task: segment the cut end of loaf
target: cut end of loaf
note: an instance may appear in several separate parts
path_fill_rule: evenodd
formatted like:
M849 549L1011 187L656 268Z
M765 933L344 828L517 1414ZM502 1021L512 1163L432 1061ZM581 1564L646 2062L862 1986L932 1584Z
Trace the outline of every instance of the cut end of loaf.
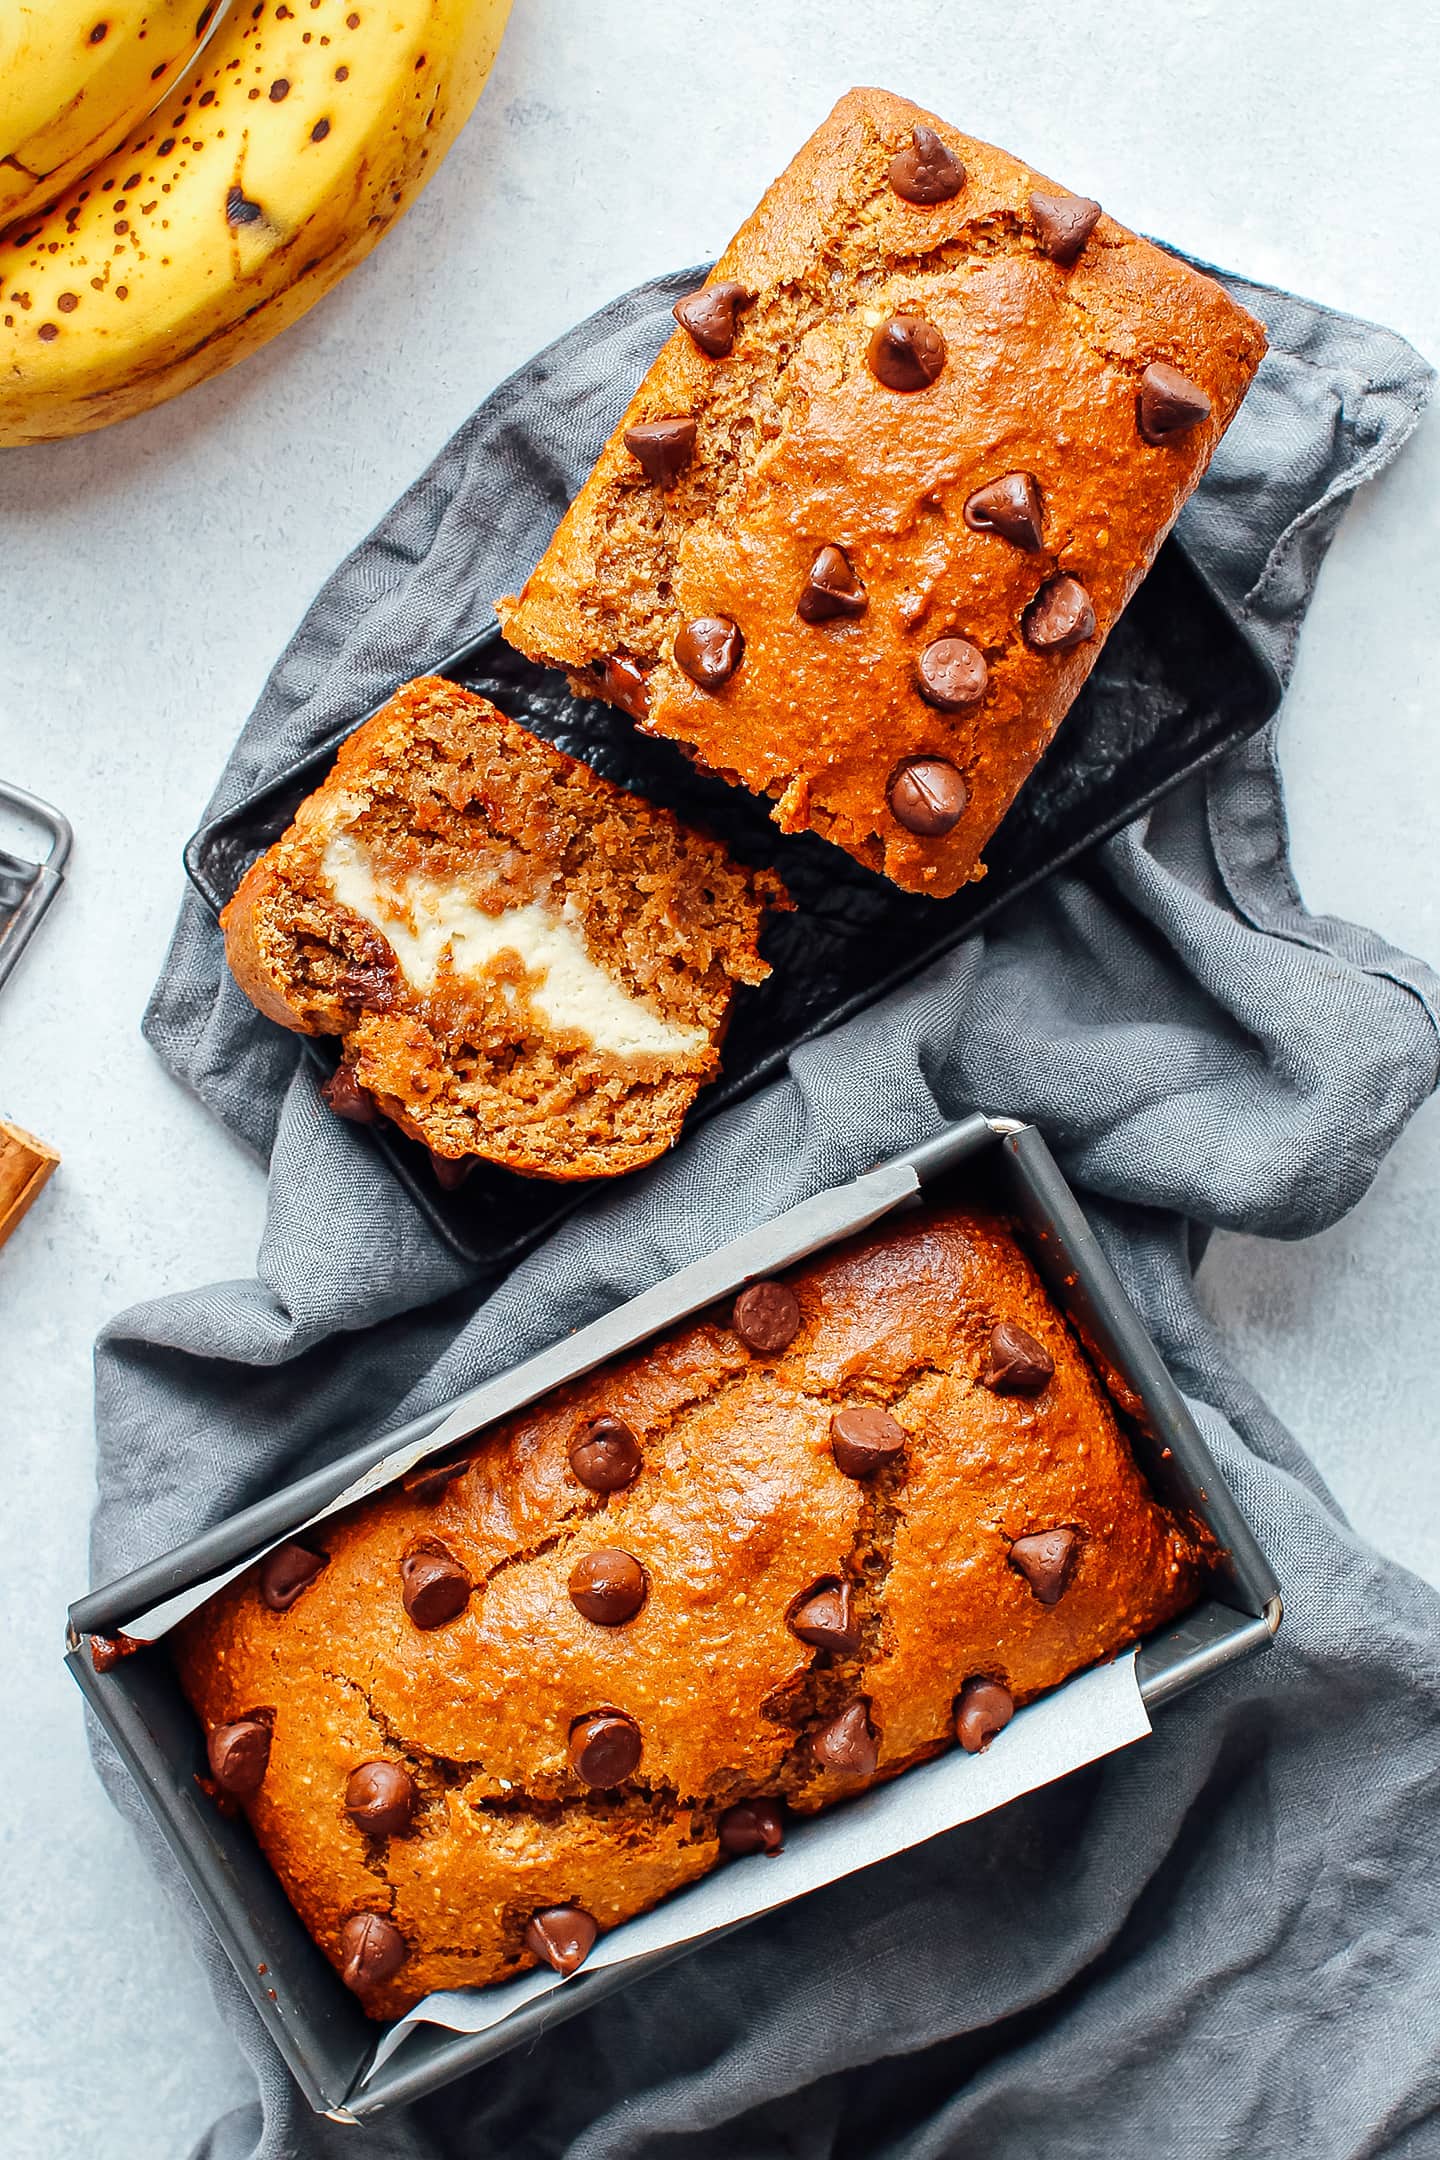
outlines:
M252 868L222 917L231 967L243 989L267 1016L305 1033L338 1037L355 1090L444 1161L483 1157L526 1175L575 1180L637 1169L672 1144L698 1087L714 1073L735 988L769 974L756 946L766 910L787 904L779 881L733 863L719 844L597 777L454 684L432 677L408 686L346 743L327 782L303 804L289 832Z

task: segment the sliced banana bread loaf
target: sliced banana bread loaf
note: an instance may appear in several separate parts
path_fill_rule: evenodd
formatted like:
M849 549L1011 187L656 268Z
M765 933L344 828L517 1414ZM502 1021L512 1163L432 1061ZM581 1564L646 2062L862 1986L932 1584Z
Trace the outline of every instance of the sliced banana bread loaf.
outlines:
M451 682L432 677L409 685L346 742L327 781L301 806L290 829L250 870L221 918L232 972L259 1010L288 1028L341 1038L344 1062L327 1094L340 1114L363 1118L383 1111L447 1165L481 1156L528 1175L567 1179L618 1174L650 1161L672 1143L699 1085L714 1072L735 988L768 975L756 943L766 909L787 904L779 881L733 863L719 844L596 776Z

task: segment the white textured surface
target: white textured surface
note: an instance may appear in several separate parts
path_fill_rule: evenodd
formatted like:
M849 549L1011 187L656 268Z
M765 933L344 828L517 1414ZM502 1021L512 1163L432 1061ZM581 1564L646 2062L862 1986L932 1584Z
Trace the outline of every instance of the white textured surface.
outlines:
M75 1696L59 1667L61 1609L83 1582L92 1461L88 1344L102 1320L129 1302L251 1268L261 1213L261 1175L158 1070L137 1032L180 889L179 854L233 737L310 592L494 384L541 343L642 275L712 254L836 95L859 80L906 91L1194 252L1386 321L1440 355L1440 235L1432 147L1440 14L1411 0L1372 20L1341 0L1174 0L1161 11L1141 0L910 1L693 0L684 10L629 0L520 0L481 109L425 199L368 264L296 329L231 375L109 434L0 459L0 771L65 807L79 836L70 886L0 1008L0 1107L62 1148L66 1166L0 1262L0 1416L7 1444L0 1675L8 1760L3 1832L7 1953L0 1970L7 2150L19 2160L169 2160L248 2085L172 1916L91 1778ZM1283 737L1299 875L1311 905L1366 920L1433 959L1440 950L1434 846L1440 760L1431 686L1440 670L1440 426L1432 418L1397 468L1352 513L1323 575ZM1364 1532L1440 1580L1440 1471L1430 1411L1440 1233L1440 1113L1424 1112L1352 1219L1301 1248L1219 1238L1201 1274L1207 1301L1237 1354L1318 1459Z

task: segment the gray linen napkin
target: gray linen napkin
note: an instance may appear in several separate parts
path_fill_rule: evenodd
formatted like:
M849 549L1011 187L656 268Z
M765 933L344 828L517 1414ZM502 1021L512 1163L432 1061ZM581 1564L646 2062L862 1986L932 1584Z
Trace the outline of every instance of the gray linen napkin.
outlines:
M1273 741L1267 732L881 1004L794 1055L787 1078L696 1130L678 1153L587 1205L485 1299L358 1135L323 1112L293 1041L261 1021L227 981L213 924L189 899L146 1028L170 1068L270 1160L270 1209L256 1277L157 1302L117 1319L99 1344L95 1578L108 1579L364 1436L472 1385L750 1222L923 1137L973 1104L1034 1118L1050 1138L1202 1423L1287 1591L1280 1645L1166 1710L1150 1743L752 1925L373 2131L342 2130L307 2113L197 1915L196 1947L255 2071L260 2095L201 2141L214 2160L329 2154L583 2156L583 2160L848 2155L1151 2156L1434 2154L1440 1985L1432 1870L1440 1755L1440 1600L1357 1541L1305 1455L1227 1362L1194 1299L1191 1270L1214 1223L1293 1238L1318 1230L1352 1205L1436 1076L1440 981L1368 932L1306 913L1290 877ZM523 577L660 341L691 272L626 295L498 390L324 589L273 676L220 785L217 810L484 624L494 596ZM1284 674L1322 555L1350 491L1395 454L1429 393L1429 371L1397 337L1271 290L1226 281L1270 325L1271 356L1180 531L1237 622ZM175 1877L114 1758L97 1742L101 1773L167 1881Z

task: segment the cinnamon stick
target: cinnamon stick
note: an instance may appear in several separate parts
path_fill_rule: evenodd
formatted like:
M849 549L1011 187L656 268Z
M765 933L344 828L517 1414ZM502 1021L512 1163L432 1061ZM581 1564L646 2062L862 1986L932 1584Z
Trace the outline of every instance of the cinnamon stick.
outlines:
M22 1128L0 1120L0 1245L4 1244L24 1216L59 1163L60 1156Z

